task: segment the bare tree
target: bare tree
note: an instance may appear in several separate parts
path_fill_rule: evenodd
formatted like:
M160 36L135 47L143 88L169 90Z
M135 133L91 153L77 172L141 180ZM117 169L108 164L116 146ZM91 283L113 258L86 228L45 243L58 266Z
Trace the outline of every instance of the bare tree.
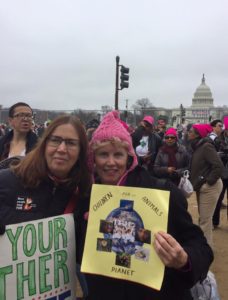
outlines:
M76 109L78 110L73 110L75 111L70 114L77 116L80 120L86 124L89 121L93 119L99 119L99 117L96 111L88 111L80 109Z
M132 108L137 110L141 110L149 108L153 108L154 106L148 98L141 98L143 99L139 99L135 102L136 103L132 105Z

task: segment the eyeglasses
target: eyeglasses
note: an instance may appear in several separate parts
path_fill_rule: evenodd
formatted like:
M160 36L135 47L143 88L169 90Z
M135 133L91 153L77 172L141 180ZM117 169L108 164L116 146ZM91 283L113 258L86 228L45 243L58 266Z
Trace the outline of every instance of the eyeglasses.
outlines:
M32 120L33 119L33 115L29 113L18 113L14 115L13 118L23 119L27 119Z
M173 140L177 138L173 136L165 136L166 141L167 140L170 139Z
M56 136L51 136L46 140L48 141L48 145L52 147L56 147L55 148L59 147L62 142L64 142L68 150L69 149L73 149L77 148L80 144L79 140L75 139L63 139L62 137Z

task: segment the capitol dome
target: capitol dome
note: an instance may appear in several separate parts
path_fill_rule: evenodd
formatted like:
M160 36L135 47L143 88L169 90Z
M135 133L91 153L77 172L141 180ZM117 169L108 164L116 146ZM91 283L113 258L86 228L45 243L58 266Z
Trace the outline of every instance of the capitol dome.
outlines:
M197 107L213 107L213 101L212 94L210 89L205 83L205 77L203 73L203 75L201 85L198 87L197 88L194 94L192 101L192 106Z

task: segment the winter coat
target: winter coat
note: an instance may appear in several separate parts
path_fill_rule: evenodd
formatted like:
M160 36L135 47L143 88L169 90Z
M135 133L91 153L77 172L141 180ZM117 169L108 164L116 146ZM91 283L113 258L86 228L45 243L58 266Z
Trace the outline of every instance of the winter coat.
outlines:
M199 191L201 187L205 182L211 185L215 184L218 179L221 178L223 170L223 165L221 160L212 142L210 142L208 138L200 139L194 146L193 152L192 154L190 170L191 174L190 179L192 184L195 191Z
M222 179L228 179L228 130L224 130L219 138L220 140L220 148L218 154L219 152L219 157L220 157L222 161L224 166L223 171Z
M31 189L24 188L19 179L10 169L0 170L0 223L4 225L12 224L45 218L58 215L63 214L71 197L73 194L73 189L69 190L67 186L61 185L56 186L52 180L48 178L47 180L42 182L37 188Z
M10 142L12 141L13 137L13 130L12 130L0 139L0 161L5 159L8 158L10 146ZM26 140L26 150L25 152L26 154L31 151L34 146L36 145L38 138L37 136L34 132L30 131L27 133Z
M155 160L159 149L162 144L162 140L160 136L155 132L151 132L148 137L148 154L151 154L151 161L149 167L148 165L148 170L152 172L154 163ZM140 127L136 129L134 133L132 135L132 141L134 149L139 145L143 135L144 135L144 128L145 127L141 126ZM138 157L138 160L140 165L143 163L142 158Z
M210 265L213 260L213 253L204 236L201 230L197 225L193 224L191 217L187 211L187 202L180 191L173 184L163 180L159 180L151 177L147 171L138 166L128 174L125 183L126 186L160 189L170 190L170 196L168 222L168 233L172 235L181 245L187 253L189 257L189 265L186 269L180 270L176 270L172 268L165 267L165 272L161 290L157 291L139 284L123 280L108 278L109 277L87 274L86 276L89 292L88 300L139 300L169 300L167 299L184 300L191 299L189 290L198 280L203 279L206 275ZM81 201L75 216L76 221L77 251L77 259L80 264L83 250L87 223L85 215L89 208L89 199L86 201Z
M185 147L186 146L181 145L177 145L177 151L175 155L176 159L177 167L175 171L174 176L173 175L168 173L167 171L168 167L168 154L164 152L162 148L161 147L157 155L154 165L154 175L160 178L165 178L174 179L174 181L177 177L179 178L181 177L184 171L189 169L190 157L190 156Z

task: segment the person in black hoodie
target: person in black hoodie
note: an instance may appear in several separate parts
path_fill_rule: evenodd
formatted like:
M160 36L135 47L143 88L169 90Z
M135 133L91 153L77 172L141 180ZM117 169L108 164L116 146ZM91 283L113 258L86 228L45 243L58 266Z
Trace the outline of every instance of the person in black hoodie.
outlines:
M137 158L134 151L130 135L123 127L118 118L118 113L115 111L107 114L103 119L99 127L94 133L90 143L89 158L89 165L94 172L94 177L95 183L122 186L149 188L166 190L170 191L168 221L167 233L163 232L154 232L155 239L152 246L165 266L165 270L163 282L160 291L133 282L96 275L89 274L85 274L88 286L88 300L134 300L138 299L147 300L165 300L169 299L182 300L191 299L190 288L198 281L204 279L213 260L213 253L204 236L201 230L198 226L193 224L192 219L187 210L187 202L179 189L175 186L167 181L161 183L158 179L151 177L147 170L138 165ZM86 202L82 200L75 216L77 223L77 259L80 264L82 257L87 224L89 205L89 197Z

